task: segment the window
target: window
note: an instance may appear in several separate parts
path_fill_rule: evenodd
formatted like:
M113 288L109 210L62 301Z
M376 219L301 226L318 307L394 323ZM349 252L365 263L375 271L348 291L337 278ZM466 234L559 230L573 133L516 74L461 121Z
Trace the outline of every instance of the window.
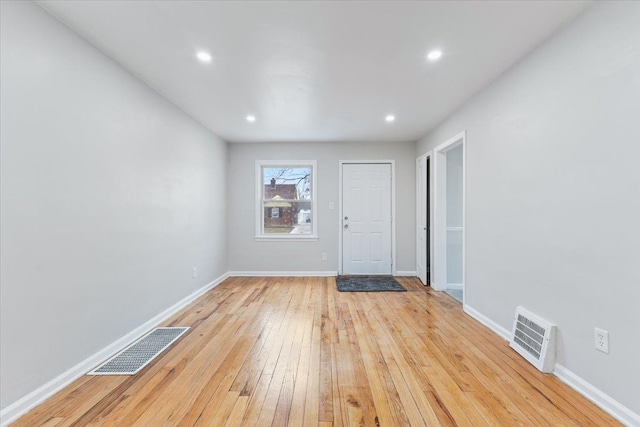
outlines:
M256 239L317 239L315 185L316 161L256 161L257 186L256 223Z

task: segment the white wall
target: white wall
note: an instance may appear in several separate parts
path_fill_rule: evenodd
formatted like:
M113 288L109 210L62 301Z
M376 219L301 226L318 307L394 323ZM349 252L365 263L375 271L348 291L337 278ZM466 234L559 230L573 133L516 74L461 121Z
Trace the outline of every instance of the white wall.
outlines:
M1 272L1 404L3 408L62 373L220 275L226 272L226 144L31 2L2 2L1 16ZM190 277L194 266L198 267L198 280Z
M640 413L638 386L640 382L640 313L640 80L640 2L604 2L592 8L470 101L417 144L419 155L463 130L467 131L467 213L466 303L506 329L510 329L515 306L522 305L559 325L558 362L635 412ZM596 326L609 331L611 351L608 356L594 349L594 330Z
M346 143L302 143L231 144L229 150L228 178L229 256L229 270L234 271L336 271L338 267L339 216L339 160L369 160L384 159L395 160L397 205L397 270L415 271L415 143ZM310 242L291 242L255 241L255 160L317 160L318 224L319 241ZM327 262L320 259L323 252L328 254ZM329 202L334 202L335 210L329 210Z

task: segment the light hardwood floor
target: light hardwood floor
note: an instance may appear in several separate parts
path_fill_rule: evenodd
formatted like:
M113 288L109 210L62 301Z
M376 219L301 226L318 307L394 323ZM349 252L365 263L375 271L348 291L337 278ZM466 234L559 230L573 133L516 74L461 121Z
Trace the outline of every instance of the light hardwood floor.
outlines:
M17 421L14 426L80 426L99 425L122 426L384 426L613 426L619 423L552 376L539 373L508 347L507 343L467 315L453 298L424 287L414 278L399 278L409 292L337 293L334 278L230 278L165 323L169 326L192 326L188 333L136 376L83 377Z

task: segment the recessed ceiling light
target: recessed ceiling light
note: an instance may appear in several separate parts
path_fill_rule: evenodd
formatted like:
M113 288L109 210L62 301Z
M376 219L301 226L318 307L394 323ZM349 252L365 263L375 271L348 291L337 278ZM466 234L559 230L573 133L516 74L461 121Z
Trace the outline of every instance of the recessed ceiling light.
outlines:
M212 58L212 56L208 53L203 51L199 51L196 56L197 56L198 59L203 62L211 62Z
M393 122L395 120L395 116L390 114L385 117L385 120L388 122Z
M246 118L247 121L250 122L254 122L256 121L256 117L252 115L248 115Z
M442 54L442 52L443 51L435 49L437 50L433 50L428 53L427 58L431 61L435 61L441 58Z

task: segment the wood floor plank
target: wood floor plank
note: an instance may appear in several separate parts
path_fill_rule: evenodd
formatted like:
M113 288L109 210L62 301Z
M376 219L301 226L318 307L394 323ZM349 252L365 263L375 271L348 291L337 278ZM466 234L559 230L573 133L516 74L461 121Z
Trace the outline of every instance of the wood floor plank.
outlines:
M304 423L305 406L310 373L308 368L310 363L312 347L313 327L314 312L313 308L314 300L314 295L313 290L316 288L307 284L305 294L306 314L303 321L304 327L299 361L296 373L290 413L289 412L288 424L294 426L302 426Z
M332 345L333 323L329 314L328 301L328 284L324 283L320 299L321 303L320 346L320 379L319 377L320 395L319 421L332 422L334 414L333 411L333 390L332 381L333 377L332 370Z
M196 423L191 425L210 426L217 426L224 425L230 417L240 396L240 391L227 391L220 403L216 404L211 404L210 407L217 407L216 409L211 411L212 415L202 412ZM183 419L182 424L187 425L187 420ZM220 394L222 395L222 390L220 390Z
M321 295L324 290L320 282L316 279L313 283L317 290L315 299L312 331L311 350L309 361L308 370L307 390L305 402L305 408L303 422L303 426L317 426L319 418L320 390L319 391L320 360L321 326Z
M225 427L233 427L242 426L242 421L248 405L250 396L239 396L228 418L224 424Z
M368 319L361 308L357 310L359 316L362 321L361 324L363 333L363 337L366 337L367 344L371 352L371 356L375 364L374 368L378 376L379 383L379 387L386 397L389 410L389 414L385 413L384 406L378 410L382 420L386 420L384 425L409 425L409 421L397 390L390 373L385 359L380 349L379 343ZM374 377L369 380L375 382ZM391 421L387 420L390 416Z
M358 338L355 329L350 309L350 302L343 305L347 339L346 343L350 357L352 366L352 375L356 393L354 397L361 410L362 416L360 424L368 425L374 424L378 417L374 403L371 388L366 373Z
M402 373L405 382L408 387L426 425L433 425L438 422L438 418L430 404L420 385L416 375L420 373L418 366L422 366L415 362L415 353L405 344L405 340L399 339L402 335L401 331L397 329L392 321L384 311L381 311L377 317L380 321L379 325L380 339L390 343L384 349L388 348L390 352L388 357L396 363ZM412 341L411 337L407 338Z
M58 425L65 419L61 417L55 417L57 418L52 418L47 421L43 424L41 425L44 427L53 427Z
M255 372L258 379L255 388L247 390L251 397L249 401L247 410L242 421L243 425L257 425L263 406L268 397L268 391L270 387L279 358L285 344L284 340L286 335L286 331L288 326L287 315L290 314L289 309L293 296L292 287L287 292L285 296L278 301L278 306L285 314L282 322L278 330L265 350L266 358L261 366ZM279 283L283 283L280 279Z
M380 427L399 426L620 426L618 422L551 375L541 374L510 348L507 343L463 312L461 305L447 295L422 286L415 278L398 278L409 292L365 293L343 293L336 291L335 278L231 277L163 323L168 326L191 326L189 332L135 376L84 376L15 422L13 426L252 426L321 426L325 427L370 426Z
M392 414L384 387L379 374L377 365L379 361L376 356L376 354L372 349L363 325L363 319L364 315L362 311L356 309L352 316L354 329L356 334L360 340L359 345L361 349L361 356L365 371L364 376L368 379L374 406L376 409L376 417L374 420L379 425L394 425Z
M247 326L255 314L247 307L229 326L225 333L216 335L204 348L187 363L181 371L181 375L161 392L157 393L153 401L146 411L132 424L126 423L130 425L148 426L153 425L177 425L188 410L195 402L203 387L207 384L205 372L209 372L215 376L221 377L219 367L227 359L227 355L232 351L243 331ZM182 395L182 399L178 402L174 402L176 394ZM248 320L241 320L245 315ZM248 346L244 346L248 352Z
M284 324L288 327L283 331L284 335L282 336L283 344L277 360L268 391L262 407L261 412L256 424L258 426L269 426L272 424L281 392L284 386L290 359L295 357L295 348L294 344L295 332L297 329L297 323L294 319L299 313L299 308L301 301L302 294L299 292L294 295L288 309ZM289 395L289 390L286 391L287 395Z

